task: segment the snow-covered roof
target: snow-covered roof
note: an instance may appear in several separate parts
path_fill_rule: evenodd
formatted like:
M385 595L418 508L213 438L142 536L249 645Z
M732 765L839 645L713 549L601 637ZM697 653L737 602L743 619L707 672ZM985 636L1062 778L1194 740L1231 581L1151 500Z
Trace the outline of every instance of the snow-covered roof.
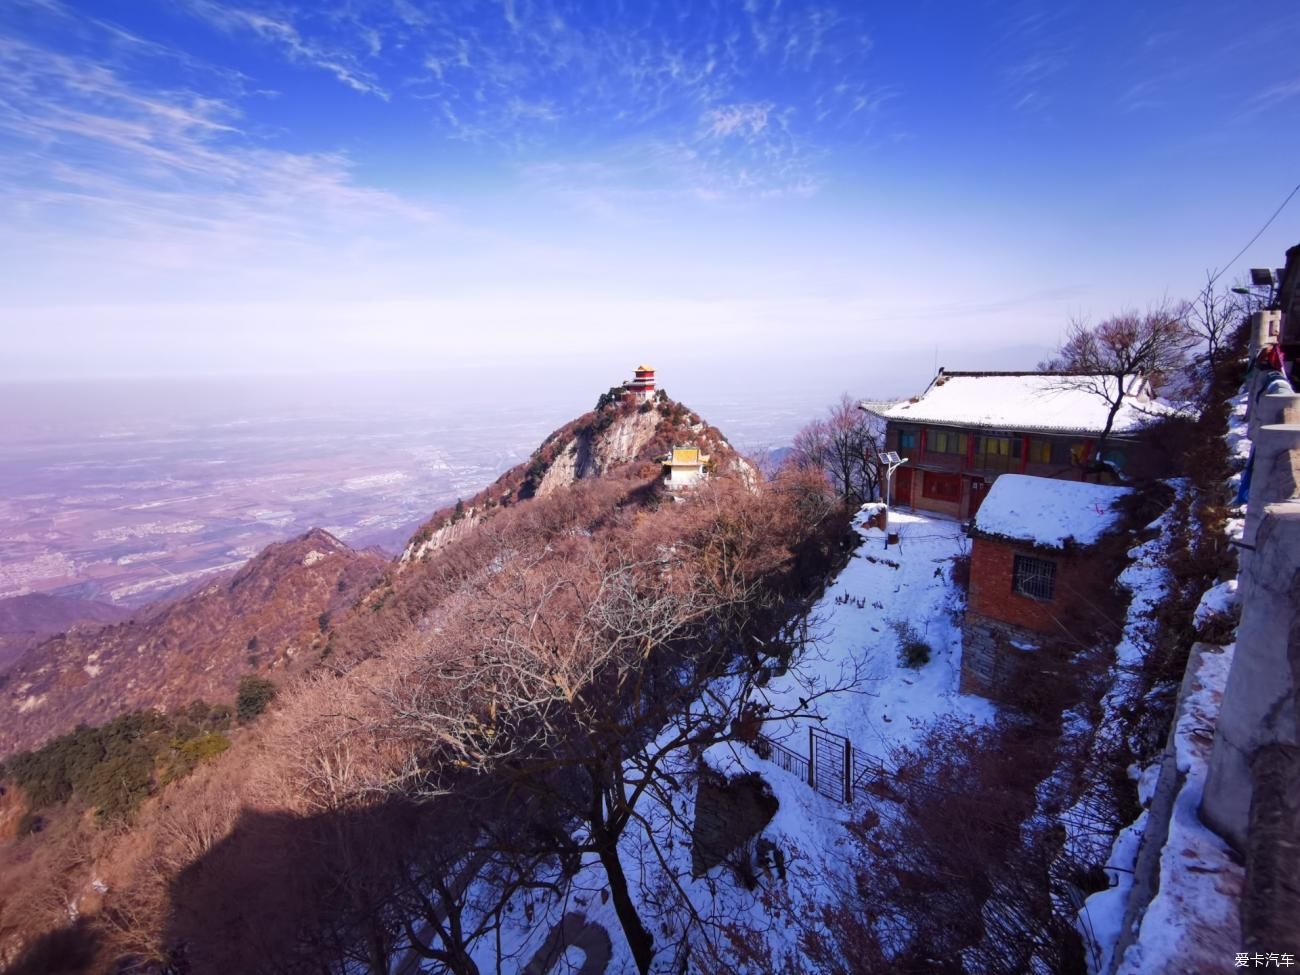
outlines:
M976 532L1026 542L1041 547L1064 548L1068 542L1089 546L1118 525L1121 516L1116 503L1131 491L1127 488L1006 473L996 480L979 509L974 521Z
M1082 384L1108 382L1110 391L1115 389L1115 379L1048 372L941 372L916 401L905 402L880 411L864 404L865 408L890 420L1007 430L1098 434L1104 429L1109 408L1107 400ZM1114 434L1132 433L1161 417L1178 412L1153 398L1148 381L1141 376L1129 381L1129 388L1111 429Z

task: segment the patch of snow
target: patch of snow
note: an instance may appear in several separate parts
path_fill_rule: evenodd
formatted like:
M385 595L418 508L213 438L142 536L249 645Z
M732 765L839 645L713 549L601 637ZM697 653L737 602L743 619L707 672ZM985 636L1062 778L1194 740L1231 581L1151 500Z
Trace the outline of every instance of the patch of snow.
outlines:
M899 545L886 545L886 532L865 526L864 515L855 524L864 541L814 609L813 617L822 621L820 638L805 653L801 670L829 686L842 679L850 667L858 667L864 684L859 692L830 695L817 703L823 728L852 738L855 747L882 761L897 747L915 745L935 718L954 713L981 723L993 719L995 708L987 699L959 694L962 602L950 578L953 561L970 548L959 521L929 514L892 511L889 530L899 533ZM931 649L930 661L915 671L900 664L894 622L909 622ZM787 706L808 691L779 677L767 689L768 697Z
M1198 626L1204 624L1215 614L1233 614L1239 602L1238 580L1234 578L1211 587L1203 594L1195 612L1194 620Z
M1130 601L1109 674L1110 690L1102 701L1102 717L1098 727L1098 743L1103 746L1109 738L1122 733L1121 714L1130 703L1131 676L1150 650L1155 609L1169 592L1174 579L1166 566L1173 505L1145 529L1153 536L1128 551L1130 562L1118 577L1117 584L1130 592ZM1132 870L1148 814L1145 808L1136 821L1117 833L1106 859L1106 872L1113 886L1088 898L1078 913L1078 928L1085 941L1090 972L1106 972L1122 933L1122 923L1133 882ZM1136 779L1139 798L1144 807L1150 803L1158 781L1161 764L1160 760L1144 770L1129 767L1129 778ZM1095 844L1098 837L1090 830L1078 830L1069 815L1063 818L1073 844ZM1174 481L1173 485L1180 494L1188 489L1185 481ZM1075 806L1086 810L1088 799L1086 795Z
M1168 593L1173 582L1173 576L1165 566L1166 558L1167 534L1172 518L1173 506L1145 528L1156 533L1154 537L1129 550L1130 564L1119 574L1117 584L1130 592L1130 602L1122 635L1116 647L1116 662L1121 672L1140 664L1149 648L1149 640L1156 608ZM1173 486L1180 493L1187 490L1186 482L1176 481ZM1121 686L1125 683L1119 680L1117 675L1117 684Z
M1133 872L1142 838L1146 827L1148 812L1144 810L1136 820L1118 834L1105 865L1105 872L1112 886L1088 897L1080 914L1080 923L1090 944L1096 946L1096 953L1089 960L1094 963L1093 972L1108 972L1122 928L1129 895L1133 885Z
M327 558L327 553L320 552L319 550L313 549L306 554L302 560L302 566L309 567Z
M1232 954L1240 939L1240 924L1237 906L1244 882L1244 868L1235 862L1227 844L1201 821L1198 814L1213 744L1212 733L1232 660L1234 648L1204 652L1194 678L1194 690L1186 698L1174 734L1177 769L1185 777L1174 803L1168 837L1160 857L1159 890L1144 913L1136 942L1129 946L1117 970L1117 975L1133 975L1153 971L1212 971L1230 968Z
M1148 806L1154 796L1159 779L1162 762L1156 761L1140 771L1137 778L1137 788L1139 804L1144 807Z
M979 509L974 524L977 531L1032 543L1037 546L1060 548L1071 542L1083 545L1092 544L1117 525L1121 514L1116 509L1117 502L1132 491L1125 488L1015 474L1004 474L996 480Z
M1230 409L1226 439L1230 462L1234 468L1243 468L1248 461L1252 444L1249 438L1249 426L1247 418L1249 399L1249 391L1243 391L1229 401Z

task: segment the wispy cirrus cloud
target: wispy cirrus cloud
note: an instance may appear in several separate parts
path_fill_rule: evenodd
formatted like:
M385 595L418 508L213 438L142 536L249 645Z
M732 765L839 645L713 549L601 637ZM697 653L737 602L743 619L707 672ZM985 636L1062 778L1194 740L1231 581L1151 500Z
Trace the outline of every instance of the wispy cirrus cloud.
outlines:
M359 61L358 57L346 47L305 36L288 14L276 16L257 10L209 0L183 0L183 6L193 14L216 27L233 34L247 34L281 49L291 59L324 70L351 89L387 100L390 94ZM355 40L372 56L376 56L383 50L383 36L377 28L358 25Z
M313 259L344 240L373 231L437 226L439 214L430 208L360 184L348 156L335 152L291 152L262 146L247 136L239 108L222 98L184 88L158 89L133 81L120 49L107 46L104 60L70 56L36 43L0 35L0 243L0 247L25 261L45 252L66 268L130 267L136 274L166 268L211 273L222 268L255 266L259 262ZM145 48L131 48L132 56L155 56Z
M1056 83L1069 64L1069 45L1064 27L1064 12L1056 7L1046 7L1030 0L1026 0L1009 9L1004 16L999 42L993 49L999 63L998 71L1012 111L1046 111L1054 101Z
M1282 103L1300 96L1300 77L1272 85L1258 92L1248 99L1248 111L1255 113L1269 110Z
M734 136L752 139L758 137L767 129L769 117L775 108L774 104L770 103L752 103L718 106L706 111L702 120L702 129L705 136L711 138L724 138Z
M712 185L761 186L763 192L779 192L792 173L800 188L810 185L806 173L827 130L837 136L869 129L898 89L871 79L868 64L873 46L862 12L853 6L800 7L771 0L708 7L679 0L618 10L601 6L581 11L553 0L460 5L399 0L331 6L243 0L233 6L213 0L184 0L184 9L228 34L255 38L291 62L327 71L350 89L387 98L410 98L426 106L436 133L533 159L547 151L567 154L576 146L599 155L629 143L676 147L673 155L695 158L691 171L720 166ZM765 145L756 106L782 121ZM725 134L725 145L710 144Z

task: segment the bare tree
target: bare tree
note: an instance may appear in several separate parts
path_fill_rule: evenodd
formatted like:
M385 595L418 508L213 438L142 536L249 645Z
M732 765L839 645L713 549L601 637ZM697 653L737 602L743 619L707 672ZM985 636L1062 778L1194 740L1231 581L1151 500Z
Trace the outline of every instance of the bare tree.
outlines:
M796 434L792 445L791 462L800 469L822 471L845 503L855 506L877 498L880 490L880 454L883 448L883 422L878 418L859 409L855 399L845 393L827 411L826 415L809 423Z
M660 950L634 890L619 847L629 830L636 830L652 857L666 865L661 873L689 926L707 923L707 913L695 909L659 845L687 777L707 747L738 739L760 723L807 715L815 699L858 681L851 667L835 685L810 683L797 706L772 710L762 702L761 684L771 669L789 668L808 631L792 555L827 516L827 507L807 503L807 486L794 477L755 492L718 484L682 506L599 537L577 536L530 545L526 541L436 623L437 637L414 642L373 687L389 717L379 732L386 740L407 742L413 757L392 787L413 796L445 794L452 779L470 774L499 783L518 803L513 816L487 821L480 848L497 862L598 862L637 967L645 973Z
M1188 307L1187 324L1196 341L1203 347L1197 358L1209 376L1213 377L1220 362L1226 345L1246 314L1245 304L1230 288L1216 289L1215 282L1218 276L1216 272L1206 271L1207 285Z
M1081 321L1073 321L1057 354L1041 366L1068 374L1059 379L1063 387L1085 390L1103 400L1108 406L1107 418L1097 441L1094 458L1097 466L1105 466L1101 460L1116 418L1125 400L1133 396L1139 382L1147 381L1157 388L1162 380L1184 368L1193 339L1186 323L1186 308L1162 305L1144 313L1126 312L1091 326Z

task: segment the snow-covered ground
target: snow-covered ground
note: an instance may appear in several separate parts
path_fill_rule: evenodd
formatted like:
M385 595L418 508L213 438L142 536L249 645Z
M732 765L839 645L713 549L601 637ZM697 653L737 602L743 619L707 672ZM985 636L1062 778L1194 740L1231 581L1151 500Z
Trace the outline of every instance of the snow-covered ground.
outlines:
M921 733L936 717L955 714L979 721L991 720L994 706L982 698L959 694L962 600L952 581L953 560L969 551L969 542L957 521L926 513L893 511L890 525L900 536L900 544L886 547L886 533L858 521L857 530L865 539L813 612L822 622L822 637L807 651L800 668L802 677L814 676L832 685L855 669L861 681L855 692L831 695L816 702L823 729L851 738L855 748L885 762L896 747L915 745ZM915 671L899 664L896 624L908 624L931 649L930 661ZM787 706L807 691L799 682L776 680L768 690L772 701ZM807 726L796 729L769 727L766 733L779 740L785 731L792 749L807 752ZM751 764L771 780L782 773L767 763Z
M795 668L804 680L789 675L773 680L764 692L774 704L788 704L809 693L809 686L836 686L850 674L861 679L856 688L818 698L814 703L822 728L849 737L857 750L887 763L896 747L913 745L933 720L954 715L977 723L992 720L995 708L983 699L959 694L961 599L952 581L952 562L969 548L959 522L915 513L893 512L892 521L901 543L886 547L884 532L856 523L864 541L815 607L818 637ZM683 788L673 798L677 819L673 822L664 809L642 805L649 825L661 836L657 855L645 841L645 832L632 827L620 847L623 863L648 923L653 916L656 945L668 946L680 932L658 926L657 899L687 897L700 913L736 922L736 929L753 933L758 942L735 950L759 950L775 970L783 958L798 951L798 940L820 905L836 902L835 879L849 876L852 849L847 828L854 808L818 794L793 775L738 745L726 744L707 750L704 761L725 774L757 770L771 787L781 805L763 835L785 853L788 879L760 876L757 890L745 890L729 867L716 867L703 878L692 878L690 840L685 831L694 806L693 789ZM564 898L535 891L516 898L499 941L481 943L475 957L482 970L522 971L564 916L577 913L609 932L611 949L607 973L636 970L597 861L590 859L567 888ZM913 670L899 663L897 622L907 622L932 649L929 662ZM807 725L766 729L803 755L809 750ZM578 972L584 961L581 950L570 949L550 971ZM662 963L668 971L674 954L664 949ZM765 970L742 961L734 958L741 970Z

